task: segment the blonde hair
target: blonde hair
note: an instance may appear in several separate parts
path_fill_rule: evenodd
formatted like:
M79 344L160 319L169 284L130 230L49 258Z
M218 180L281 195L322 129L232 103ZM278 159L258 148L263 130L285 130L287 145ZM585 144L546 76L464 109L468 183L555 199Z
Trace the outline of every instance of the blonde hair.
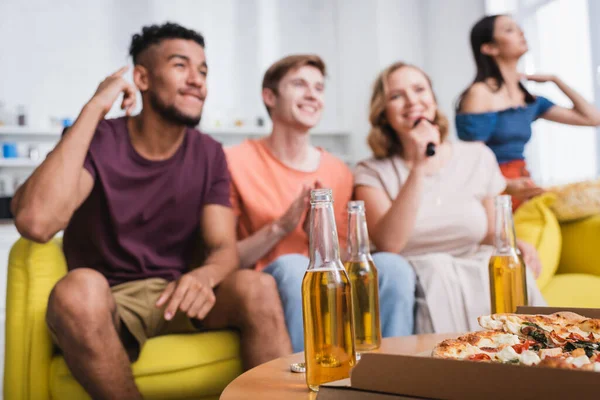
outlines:
M430 87L437 106L437 101L429 76L424 71L417 67L403 62L396 62L389 66L380 73L374 82L370 105L370 110L369 119L371 128L367 138L367 142L373 153L376 158L384 158L396 155L403 156L403 150L402 145L395 131L387 120L386 115L386 93L388 78L392 73L401 68L408 67L413 68L421 72L425 77ZM441 140L444 141L448 134L448 120L444 114L437 108L434 120L439 129Z

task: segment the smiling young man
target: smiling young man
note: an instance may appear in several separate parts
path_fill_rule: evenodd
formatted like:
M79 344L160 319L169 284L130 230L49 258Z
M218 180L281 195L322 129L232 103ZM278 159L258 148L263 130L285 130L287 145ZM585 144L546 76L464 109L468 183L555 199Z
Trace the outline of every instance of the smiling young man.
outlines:
M207 93L206 78L208 70L202 35L177 25L168 23L160 26L145 27L140 35L134 35L130 49L133 60L135 87L123 79L124 67L104 80L54 150L17 193L12 204L17 227L23 236L44 243L64 228L64 247L69 273L56 284L50 296L47 313L47 323L73 375L94 399L141 399L133 379L128 354L133 358L148 338L164 334L233 327L241 331L243 363L247 369L292 351L274 278L251 270L237 271L239 262L235 234L235 218L230 206L230 180L224 153L219 143L192 128L199 122ZM129 115L135 104L136 86L142 93L143 108L139 116L103 119L119 96L123 94L122 107ZM192 264L201 237L206 258L201 264Z
M242 267L261 271L275 278L283 306L286 323L294 351L302 351L304 347L301 294L301 282L309 262L308 257L307 213L311 188L322 187L332 188L337 228L344 254L347 232L347 203L352 198L353 178L350 169L340 160L321 149L311 145L309 132L319 121L323 110L326 68L324 62L317 55L292 55L279 60L270 67L264 75L262 97L273 124L272 132L268 137L258 140L248 140L239 145L226 150L232 181L231 201L237 217L238 248ZM399 255L388 253L376 253L374 257L379 273L381 320L383 337L410 335L413 329L414 275L408 263Z

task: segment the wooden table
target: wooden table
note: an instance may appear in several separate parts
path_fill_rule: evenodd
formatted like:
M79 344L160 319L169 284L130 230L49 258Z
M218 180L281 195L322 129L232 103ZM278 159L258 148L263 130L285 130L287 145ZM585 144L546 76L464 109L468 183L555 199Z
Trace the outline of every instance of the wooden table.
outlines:
M220 398L222 400L247 399L276 400L284 399L289 400L315 400L317 393L310 391L306 384L304 373L291 373L289 364L304 361L304 353L297 353L292 355L280 358L261 365L246 372L230 383L223 392ZM445 339L458 336L458 334L432 334L428 335L418 335L403 337L387 338L383 339L381 348L375 351L390 354L415 354L432 349L437 343Z

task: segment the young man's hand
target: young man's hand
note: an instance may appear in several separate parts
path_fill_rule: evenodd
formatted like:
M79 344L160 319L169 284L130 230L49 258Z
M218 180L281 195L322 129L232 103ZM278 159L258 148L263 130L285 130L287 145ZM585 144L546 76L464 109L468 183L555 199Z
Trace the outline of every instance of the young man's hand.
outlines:
M309 207L303 225L303 229L308 237L310 237L310 225L311 221L310 214L310 207ZM317 181L316 180L312 189L322 189L323 187L322 183L318 180ZM309 202L308 206L310 206L310 198L309 199ZM309 192L309 197L310 197L310 191Z
M294 201L282 216L275 222L286 234L290 233L297 227L309 206L310 202L310 193L311 187L304 184L299 194Z
M177 311L179 310L187 314L191 318L195 318L201 320L208 314L214 305L216 299L213 290L213 282L208 278L203 275L200 268L182 275L177 281L170 282L156 303L156 307L161 307L168 302L164 315L165 320L171 320Z
M123 78L123 75L128 69L127 65L106 78L103 82L101 82L89 103L95 105L100 108L102 115L102 119L109 112L113 104L121 93L123 93L123 99L120 108L126 110L126 115L131 115L131 112L135 109L137 89Z

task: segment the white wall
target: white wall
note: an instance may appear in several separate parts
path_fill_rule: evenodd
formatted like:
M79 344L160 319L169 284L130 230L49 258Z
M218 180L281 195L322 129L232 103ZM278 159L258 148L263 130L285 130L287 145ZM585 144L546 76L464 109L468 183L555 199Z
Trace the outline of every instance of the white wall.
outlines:
M373 82L380 71L393 62L401 60L419 65L424 64L426 47L423 38L423 21L422 1L416 0L395 1L391 0L379 0L367 2L360 0L337 0L338 11L337 18L339 45L338 49L340 84L338 88L338 96L340 103L340 119L342 129L352 132L352 145L354 158L358 160L369 157L371 153L366 143L366 137L369 130L368 111Z
M106 73L125 61L118 43L115 39L113 28L116 12L112 2L77 2L32 0L27 2L11 1L0 1L0 13L2 20L0 27L0 99L12 106L26 104L32 122L47 124L50 116L60 116L73 115L93 92L98 83Z
M250 121L266 114L260 98L260 83L265 69L275 60L290 53L311 52L321 55L327 63L329 71L324 118L319 128L325 130L345 129L353 133L352 152L355 159L370 155L364 140L368 130L367 113L371 85L377 73L392 61L402 60L421 66L432 76L441 108L450 114L456 96L472 77L472 62L468 47L467 29L483 12L483 0L345 0L307 0L300 2L292 0L133 0L123 1L29 0L25 2L9 0L0 2L0 15L7 16L0 27L0 99L13 108L20 104L26 104L31 125L47 126L51 117L74 117L105 76L128 62L127 52L131 36L144 25L172 20L204 33L209 67L209 92L204 117L207 123L241 118ZM110 115L119 114L116 106Z
M473 79L475 71L469 44L469 32L471 27L484 13L484 0L450 0L446 1L428 0L378 0L369 2L358 0L338 0L338 24L340 72L340 82L339 92L341 124L353 134L354 155L358 160L371 155L365 141L369 129L368 118L368 105L372 83L379 72L394 61L403 61L420 66L431 77L441 110L446 113L450 121L451 132L454 132L454 104L459 94Z
M451 132L455 136L454 115L455 104L459 95L472 81L475 75L475 66L470 46L469 34L474 23L484 15L484 2L475 0L459 0L445 1L427 0L424 20L427 52L425 62L425 69L430 74L438 100L440 108L448 117L450 122Z

